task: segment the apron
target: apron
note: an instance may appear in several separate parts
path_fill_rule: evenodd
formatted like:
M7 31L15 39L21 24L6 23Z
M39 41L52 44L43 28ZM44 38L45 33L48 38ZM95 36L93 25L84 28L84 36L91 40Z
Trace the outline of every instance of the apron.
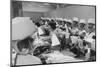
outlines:
M53 33L51 38L52 44L50 45L55 46L60 44L60 43L56 35L56 34Z
M41 27L39 27L38 30L39 35L43 35L44 33Z

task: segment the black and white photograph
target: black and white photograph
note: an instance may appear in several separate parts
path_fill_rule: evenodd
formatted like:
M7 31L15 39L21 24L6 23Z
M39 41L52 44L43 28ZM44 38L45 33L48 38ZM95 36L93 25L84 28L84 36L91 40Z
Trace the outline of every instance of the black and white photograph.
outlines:
M25 1L15 0L11 0L11 4L10 9L11 14L10 18L11 22L11 39L10 54L11 66L14 67L19 66L17 67L24 66L45 65L58 64L76 63L85 62L95 62L96 60L96 6L94 5L75 4L63 3L42 2L34 1Z

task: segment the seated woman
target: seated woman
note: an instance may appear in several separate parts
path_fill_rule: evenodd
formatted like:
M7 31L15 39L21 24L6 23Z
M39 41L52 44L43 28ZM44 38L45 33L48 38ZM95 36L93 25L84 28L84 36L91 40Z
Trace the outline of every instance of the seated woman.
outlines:
M19 50L16 61L16 65L23 65L36 64L41 64L41 60L37 57L32 55L31 54L30 50L31 51L30 41L32 41L28 38L27 38L23 40L22 40L17 43L17 46Z

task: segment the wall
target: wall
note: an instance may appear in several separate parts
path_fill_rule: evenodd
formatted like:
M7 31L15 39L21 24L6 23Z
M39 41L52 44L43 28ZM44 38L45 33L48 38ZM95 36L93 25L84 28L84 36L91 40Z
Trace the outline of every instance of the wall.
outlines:
M44 6L43 3L31 2L23 1L22 4L23 16L26 17L33 17L33 19L37 19L39 17L43 17L45 13L49 12L50 10L50 12L54 9L52 7L48 5L49 6Z
M23 11L23 16L26 17L32 17L33 19L34 20L35 20L40 17L42 16L43 18L44 14L43 12L31 12Z
M27 17L31 17L35 16L36 17L43 16L43 13L41 12L31 12L23 11L23 16Z
M71 18L75 16L77 17L86 19L91 18L95 18L95 8L90 6L68 6L68 7L55 10L56 11L53 11L45 16L50 17L61 17L66 18L67 17Z
M24 1L26 2L23 1L22 3L23 11L36 12L47 12L54 9L54 8L49 5L44 5L44 3L34 2L30 2Z
M22 2L20 1L11 1L11 18L17 17L20 16L20 17L23 16L22 9Z

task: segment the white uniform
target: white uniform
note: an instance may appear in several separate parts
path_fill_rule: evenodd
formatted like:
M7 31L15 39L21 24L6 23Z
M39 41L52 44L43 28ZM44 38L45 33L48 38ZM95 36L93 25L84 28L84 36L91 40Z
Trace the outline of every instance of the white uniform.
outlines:
M65 26L66 30L66 35L65 33L66 38L69 38L70 32L69 34L69 30L71 30L71 28L69 26L68 28L66 24Z
M52 33L51 39L52 43L52 44L50 45L55 46L60 44L59 40L56 35L55 33Z
M86 31L84 30L79 30L78 35L80 35L80 36L78 39L78 45L80 49L83 49L84 48L83 44L83 40L85 38L81 39L83 38L80 38L81 36L84 37L86 36Z
M79 30L78 33L79 36L82 37L84 37L82 39L85 37L87 33L85 30Z
M79 29L78 31L78 28L73 28L71 31L71 33L74 35L71 36L71 40L73 44L77 44L78 38L78 36L73 36L78 33Z
M89 45L91 49L95 50L95 39L91 38L94 36L95 36L95 32L90 32L92 33L87 33L86 38L85 36L85 41L89 42L91 44Z
M78 34L80 35L84 33L86 33L86 31L84 30L79 30Z
M79 29L78 31L78 28L72 28L71 33L72 31L72 33L74 36L77 32L78 34Z

